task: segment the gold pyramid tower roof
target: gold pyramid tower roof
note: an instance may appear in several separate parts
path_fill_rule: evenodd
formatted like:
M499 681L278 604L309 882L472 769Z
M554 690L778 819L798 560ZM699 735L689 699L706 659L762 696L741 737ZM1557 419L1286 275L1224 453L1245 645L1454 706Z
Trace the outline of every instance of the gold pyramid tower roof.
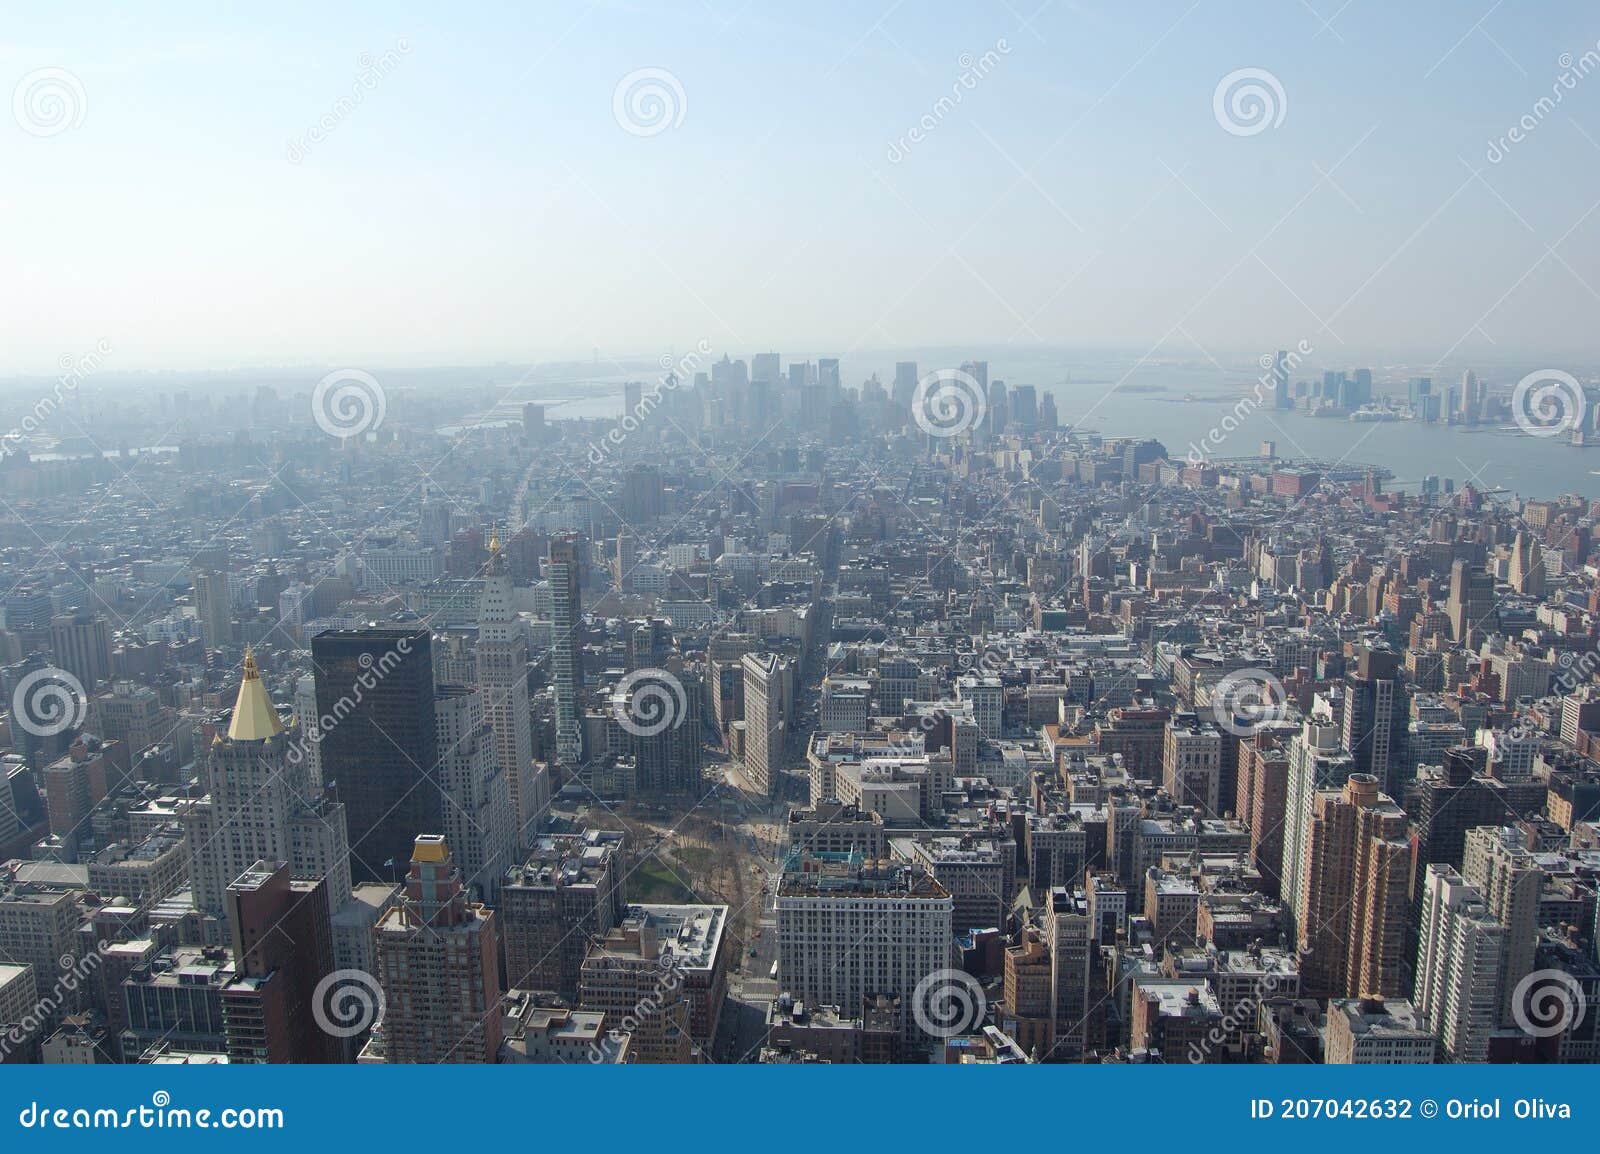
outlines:
M229 739L235 741L246 740L253 741L266 740L282 732L284 727L259 675L259 670L251 648L247 648L243 663L243 675L228 731Z

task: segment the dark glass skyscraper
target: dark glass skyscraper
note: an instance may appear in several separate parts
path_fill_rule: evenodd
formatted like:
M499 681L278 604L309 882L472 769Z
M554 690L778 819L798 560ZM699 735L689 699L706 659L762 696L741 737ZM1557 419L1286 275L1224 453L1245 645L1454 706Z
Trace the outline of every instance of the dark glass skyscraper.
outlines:
M387 880L395 869L405 869L416 835L442 829L444 800L439 784L430 630L420 627L326 630L312 640L323 777L346 807L353 876L358 880Z

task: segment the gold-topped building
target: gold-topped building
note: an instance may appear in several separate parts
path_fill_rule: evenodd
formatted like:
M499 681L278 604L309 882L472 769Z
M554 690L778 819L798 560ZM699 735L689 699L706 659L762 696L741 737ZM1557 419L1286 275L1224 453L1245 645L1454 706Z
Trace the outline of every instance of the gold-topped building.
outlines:
M241 683L227 733L231 741L265 741L285 731L285 726L272 703L259 674L259 669L251 648L247 648L243 662Z
M293 877L326 879L329 909L336 910L351 898L351 879L344 807L311 786L303 743L308 740L294 723L285 724L263 683L253 652L247 651L241 672L241 682L226 729L219 728L202 769L203 796L183 811L190 850L190 877L196 908L210 919L219 941L226 935L227 888L260 861L288 863Z

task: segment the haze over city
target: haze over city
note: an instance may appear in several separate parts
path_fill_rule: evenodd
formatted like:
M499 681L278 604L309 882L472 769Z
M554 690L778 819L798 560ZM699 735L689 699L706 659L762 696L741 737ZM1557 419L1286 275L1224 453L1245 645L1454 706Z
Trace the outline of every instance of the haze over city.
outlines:
M1585 4L936 2L674 4L158 6L12 12L0 37L0 251L0 720L0 1150L96 1130L121 1154L226 1129L230 1154L258 1139L591 1149L628 1140L784 1154L840 1139L865 1149L1169 1147L1209 1134L1304 1147L1361 1136L1515 1150L1592 1138L1600 996L1600 12ZM784 1066L891 1066L812 1079Z
M61 356L109 340L117 369L206 369L310 363L410 366L660 354L708 338L717 349L798 348L844 356L861 349L1027 345L1248 358L1302 337L1350 362L1600 357L1593 340L1600 87L1581 77L1553 112L1533 112L1597 41L1585 4L1540 4L1536 17L1502 6L1237 4L809 5L800 9L716 4L508 6L442 14L425 5L282 6L265 22L195 3L106 12L89 27L70 10L35 7L10 14L0 56L14 80L41 66L68 70L79 84L69 132L0 134L0 161L15 174L0 197L0 235L12 273L0 288L0 373L47 373ZM1236 69L1266 69L1283 92L1266 131L1234 136L1214 118L1213 89ZM642 68L670 73L666 129L642 136L614 118L617 82ZM1508 147L1505 133L1531 114L1538 126Z

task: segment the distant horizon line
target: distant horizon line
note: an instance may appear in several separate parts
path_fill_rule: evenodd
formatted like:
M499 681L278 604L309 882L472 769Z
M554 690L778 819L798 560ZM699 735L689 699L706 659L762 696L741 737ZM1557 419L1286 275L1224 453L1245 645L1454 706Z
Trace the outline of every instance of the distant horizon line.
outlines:
M114 368L114 348L94 377L101 382L168 377L235 376L256 373L319 373L345 365L356 365L369 371L407 374L604 367L610 372L638 372L647 379L670 370L660 360L676 354L676 344L661 352L623 352L604 356L557 355L509 359L425 359L394 361L359 357L334 360L306 357L278 362L247 362L226 366L177 366ZM785 353L782 347L717 348L712 364L726 356L747 362L760 353L777 353L785 363L835 358L845 367L850 361L919 360L926 356L945 355L962 360L1009 361L1056 355L1103 356L1154 366L1197 365L1217 368L1221 357L1223 371L1259 371L1258 359L1293 344L1159 354L1132 344L1040 344L1021 347L965 342L957 344L880 346L839 353L798 345L795 353ZM1568 370L1600 368L1600 352L1576 355L1555 352L1515 353L1498 350L1489 355L1453 356L1440 362L1390 352L1365 357L1358 352L1309 361L1319 367L1433 371L1542 366L1548 361ZM0 385L55 379L62 371L60 364L49 370L11 370L0 372Z

